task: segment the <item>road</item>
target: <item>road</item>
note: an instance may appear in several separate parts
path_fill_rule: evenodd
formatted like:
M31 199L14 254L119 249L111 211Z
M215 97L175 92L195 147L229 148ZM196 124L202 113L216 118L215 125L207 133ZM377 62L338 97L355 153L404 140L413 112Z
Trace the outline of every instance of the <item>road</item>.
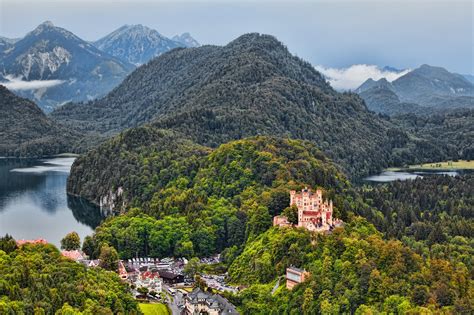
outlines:
M184 305L184 300L183 295L181 292L177 291L175 295L173 296L170 295L168 290L169 286L165 284L164 283L163 288L164 292L166 292L168 300L167 303L173 315L181 315L182 305Z

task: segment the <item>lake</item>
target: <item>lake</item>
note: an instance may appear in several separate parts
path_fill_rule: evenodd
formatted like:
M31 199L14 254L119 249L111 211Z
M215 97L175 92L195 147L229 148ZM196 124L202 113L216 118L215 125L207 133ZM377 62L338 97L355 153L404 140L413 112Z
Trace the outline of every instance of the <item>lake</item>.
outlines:
M48 159L0 159L0 235L10 234L16 239L29 239L44 238L49 242L58 246L62 238L71 231L75 231L81 236L81 240L87 235L91 234L102 219L99 208L81 198L68 196L66 192L66 183L74 157L59 157Z
M383 171L382 173L364 178L365 181L384 183L385 182L389 182L399 180L405 180L414 179L418 177L428 176L433 175L441 175L458 176L460 172L456 171L441 171L437 172L431 171L415 171L411 172L403 171Z

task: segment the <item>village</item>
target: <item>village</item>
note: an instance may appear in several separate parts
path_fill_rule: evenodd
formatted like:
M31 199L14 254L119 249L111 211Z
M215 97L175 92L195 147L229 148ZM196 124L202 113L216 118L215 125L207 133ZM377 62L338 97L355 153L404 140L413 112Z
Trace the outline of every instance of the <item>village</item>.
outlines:
M179 258L166 257L161 259L154 257L137 257L118 261L117 271L121 279L128 284L132 293L137 300L152 303L160 303L167 304L173 314L238 314L235 306L222 296L223 292L237 293L243 288L226 284L226 274L213 274L199 273L199 281L201 286L197 285L195 275L185 272L189 260L183 257ZM315 233L330 233L334 228L343 225L342 221L333 217L333 200L323 200L322 190L318 189L314 192L306 187L299 192L290 190L290 206L296 207L297 215L297 222L293 223L284 215L278 215L273 218L273 225L283 228L303 228ZM298 284L303 282L310 276L309 272L296 266L288 266L284 277L286 281L286 289L291 290ZM81 250L61 251L63 256L82 264L89 268L99 267L100 259L90 260ZM214 265L222 262L219 254L214 256L199 259L199 266ZM47 244L47 240L41 239L35 240L17 240L18 247L28 243L39 244Z

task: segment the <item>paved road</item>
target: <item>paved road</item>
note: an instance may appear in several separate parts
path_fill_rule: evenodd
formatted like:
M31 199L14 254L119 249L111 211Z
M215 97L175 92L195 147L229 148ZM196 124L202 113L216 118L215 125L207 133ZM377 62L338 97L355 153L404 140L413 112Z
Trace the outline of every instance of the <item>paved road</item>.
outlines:
M167 303L172 312L173 315L177 315L181 314L181 310L180 306L184 304L183 294L177 291L175 295L172 298L171 296L168 292L168 288L170 288L166 285L164 285L163 288L166 293L167 293L168 299Z

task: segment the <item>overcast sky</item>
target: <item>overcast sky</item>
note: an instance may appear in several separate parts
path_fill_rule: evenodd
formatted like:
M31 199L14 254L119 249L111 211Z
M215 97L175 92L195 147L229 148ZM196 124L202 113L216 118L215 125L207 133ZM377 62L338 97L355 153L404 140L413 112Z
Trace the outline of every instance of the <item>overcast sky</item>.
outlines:
M67 29L86 40L96 40L124 24L141 24L151 27L168 36L188 31L202 44L225 44L243 33L256 32L272 34L287 45L292 52L316 65L339 68L357 64L387 65L401 69L414 68L424 63L441 66L458 73L474 74L473 1L407 0L390 1L386 0L368 1L344 0L322 1L233 1L229 0L213 1L180 1L68 0L0 0L0 35L7 37L21 37L45 20L50 20L56 25Z

